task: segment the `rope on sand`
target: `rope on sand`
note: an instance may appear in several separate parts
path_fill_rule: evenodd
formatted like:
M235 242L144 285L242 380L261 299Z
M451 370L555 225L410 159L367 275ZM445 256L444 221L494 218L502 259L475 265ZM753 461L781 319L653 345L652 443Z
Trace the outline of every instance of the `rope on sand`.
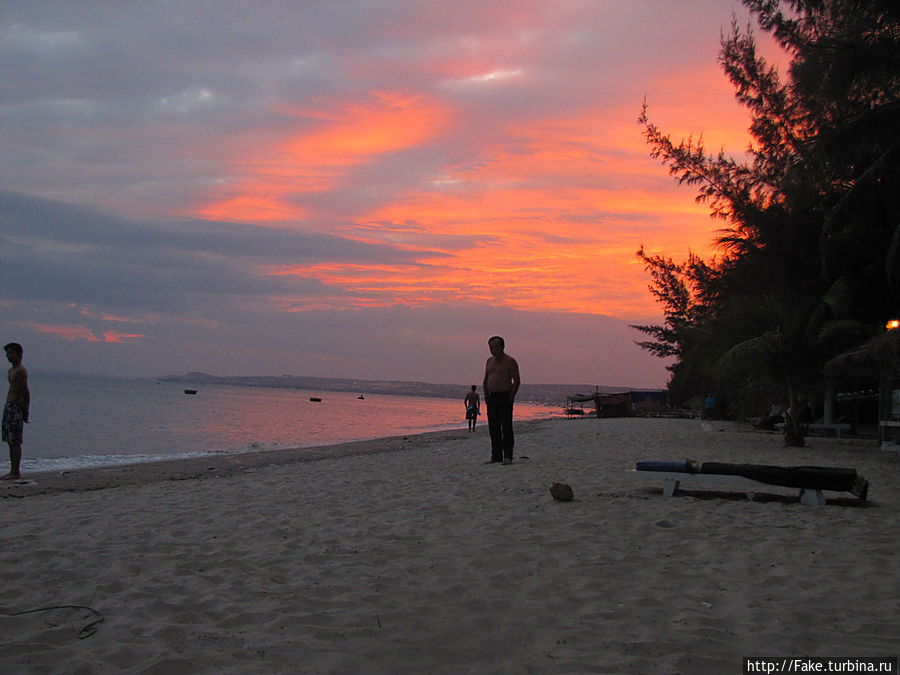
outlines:
M95 634L97 630L98 625L104 622L105 618L103 614L97 610L91 607L79 605L57 605L15 612L1 612L6 616L18 616L35 613L64 609L69 609L84 610L91 613L96 617L93 621L82 628L78 635L78 639L85 639Z

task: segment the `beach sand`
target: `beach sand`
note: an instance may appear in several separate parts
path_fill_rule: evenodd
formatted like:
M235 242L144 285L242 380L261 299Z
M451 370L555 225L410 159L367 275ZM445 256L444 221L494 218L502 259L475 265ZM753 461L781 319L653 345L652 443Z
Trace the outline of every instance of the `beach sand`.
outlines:
M741 673L743 656L896 656L900 650L900 556L898 550L900 471L896 453L881 452L872 441L810 437L807 449L785 449L779 436L746 431L727 423L656 419L542 420L517 425L516 463L490 466L487 427L365 442L315 450L285 451L29 476L26 484L3 485L0 561L0 673ZM795 490L773 487L753 501L726 487L663 498L660 486L628 474L636 461L685 459L853 467L870 480L869 502L861 506L850 494L829 493L826 507L800 505ZM572 485L576 500L557 503L548 492L554 480Z

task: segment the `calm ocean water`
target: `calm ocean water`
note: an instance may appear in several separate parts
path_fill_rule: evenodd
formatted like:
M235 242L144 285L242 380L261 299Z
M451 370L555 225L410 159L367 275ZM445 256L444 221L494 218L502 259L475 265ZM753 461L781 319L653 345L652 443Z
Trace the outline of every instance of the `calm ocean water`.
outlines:
M22 471L31 472L153 461L203 455L314 446L456 428L465 429L463 398L467 390L461 387L460 400L368 394L361 401L356 393L290 390L224 386L199 386L197 395L184 395L185 385L144 380L110 380L30 374L32 400L30 424L26 425ZM516 420L526 420L550 417L557 409L517 401ZM482 415L478 425L486 427L486 418ZM311 402L309 397L321 397L322 402Z

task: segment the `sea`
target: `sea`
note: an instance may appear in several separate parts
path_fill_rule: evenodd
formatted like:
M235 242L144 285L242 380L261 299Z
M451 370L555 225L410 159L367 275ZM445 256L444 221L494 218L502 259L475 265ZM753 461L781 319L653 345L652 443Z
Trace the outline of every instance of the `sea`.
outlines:
M22 473L108 466L214 455L333 445L353 441L467 428L463 399L468 389L461 387L459 400L454 399L222 385L195 385L144 379L106 379L31 373L28 378L31 395L30 423L25 426ZM557 415L559 409L517 400L514 417L519 421L547 418ZM483 413L478 422L486 434L486 418ZM195 386L196 394L185 394L185 388Z

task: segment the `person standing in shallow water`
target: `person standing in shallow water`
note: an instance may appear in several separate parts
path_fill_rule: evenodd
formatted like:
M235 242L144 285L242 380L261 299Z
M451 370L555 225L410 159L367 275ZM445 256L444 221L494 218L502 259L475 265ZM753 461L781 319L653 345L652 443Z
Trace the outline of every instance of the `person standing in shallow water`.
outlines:
M499 336L494 336L487 340L491 354L486 363L483 387L487 411L488 424L491 441L491 462L501 462L505 464L512 464L514 443L513 424L513 404L521 382L518 364L515 358L505 353L505 340Z
M22 346L17 343L10 343L5 346L6 356L11 365L8 374L9 388L2 416L2 441L9 445L11 469L9 473L3 476L0 480L11 480L20 478L20 466L22 455L22 447L24 423L29 421L30 394L27 379L27 371L22 364L23 352Z
M468 425L469 431L474 432L476 427L477 418L480 413L480 399L478 394L476 385L472 385L470 393L469 391L464 400L466 411L466 418L468 421Z

